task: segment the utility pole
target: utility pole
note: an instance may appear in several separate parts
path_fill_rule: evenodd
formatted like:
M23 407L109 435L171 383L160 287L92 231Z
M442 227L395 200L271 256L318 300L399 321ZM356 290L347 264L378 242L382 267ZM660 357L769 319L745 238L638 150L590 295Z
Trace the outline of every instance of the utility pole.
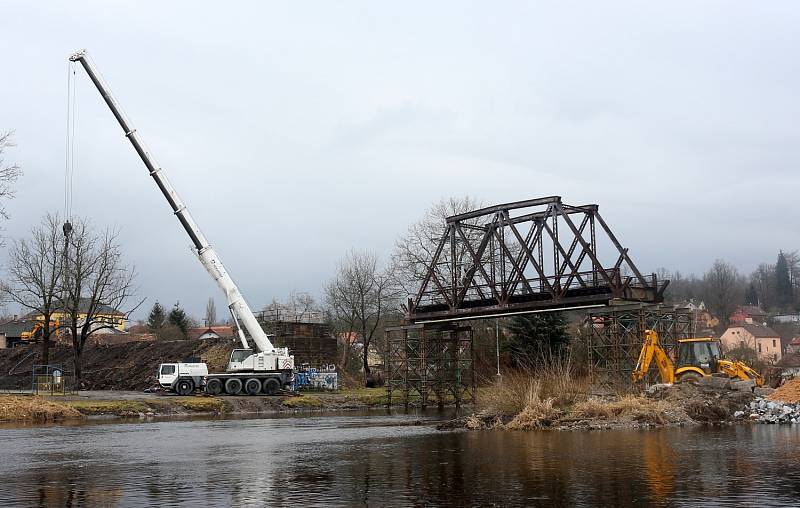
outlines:
M498 379L501 375L500 368L500 359L499 336L499 321L496 317L495 321L496 343L496 359L497 375Z

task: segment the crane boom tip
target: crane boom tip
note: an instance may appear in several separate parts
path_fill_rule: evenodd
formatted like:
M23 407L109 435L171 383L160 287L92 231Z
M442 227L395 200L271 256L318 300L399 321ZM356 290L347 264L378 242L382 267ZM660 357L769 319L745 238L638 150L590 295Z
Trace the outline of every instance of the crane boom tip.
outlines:
M74 62L79 60L85 57L87 53L87 49L82 49L72 54L69 58L70 61Z

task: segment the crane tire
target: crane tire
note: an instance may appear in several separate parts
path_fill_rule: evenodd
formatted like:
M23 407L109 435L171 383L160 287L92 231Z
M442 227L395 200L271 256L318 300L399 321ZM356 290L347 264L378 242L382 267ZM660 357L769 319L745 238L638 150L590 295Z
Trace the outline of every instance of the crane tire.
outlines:
M244 390L247 395L257 395L261 392L262 384L260 380L255 378L247 379L244 385Z
M702 377L698 373L694 372L687 372L682 374L681 374L677 381L680 383L685 383L697 385Z
M223 382L219 379L212 379L207 382L206 387L206 392L210 395L219 395L223 390Z
M191 394L194 390L194 382L190 379L180 379L176 386L176 393L183 396Z
M235 395L240 393L242 389L242 382L237 378L231 378L225 381L225 390L227 394Z
M280 388L280 382L275 378L271 378L264 380L262 390L265 395L275 395Z

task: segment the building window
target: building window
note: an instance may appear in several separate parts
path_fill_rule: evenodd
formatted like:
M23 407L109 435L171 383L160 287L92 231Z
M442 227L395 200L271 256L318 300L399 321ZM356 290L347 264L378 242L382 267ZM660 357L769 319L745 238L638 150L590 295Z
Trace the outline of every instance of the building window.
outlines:
M762 351L762 345L759 341L758 346L758 352L761 353Z
M772 342L773 349L774 348L776 347L776 339L773 339Z

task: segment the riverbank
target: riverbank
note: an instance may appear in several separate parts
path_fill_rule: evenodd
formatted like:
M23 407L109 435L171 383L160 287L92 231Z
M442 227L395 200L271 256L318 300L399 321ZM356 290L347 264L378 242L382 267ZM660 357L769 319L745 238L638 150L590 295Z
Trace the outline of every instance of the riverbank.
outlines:
M745 420L742 409L747 408L756 398L753 392L697 386L691 384L655 385L643 394L607 395L589 395L588 389L566 392L567 396L546 396L541 384L534 382L529 386L524 403L516 406L499 403L490 396L475 413L438 425L439 430L459 429L480 430L496 429L513 430L599 430L649 428L706 424L722 424ZM509 392L509 388L498 388L502 392Z
M142 418L164 416L242 414L267 414L308 411L338 411L361 410L384 406L388 397L384 388L360 388L342 390L335 392L307 392L297 395L262 397L238 396L213 397L203 395L182 397L173 395L118 391L100 391L82 392L77 395L55 396L42 396L18 394L0 394L0 421L15 422L47 423L90 418Z

